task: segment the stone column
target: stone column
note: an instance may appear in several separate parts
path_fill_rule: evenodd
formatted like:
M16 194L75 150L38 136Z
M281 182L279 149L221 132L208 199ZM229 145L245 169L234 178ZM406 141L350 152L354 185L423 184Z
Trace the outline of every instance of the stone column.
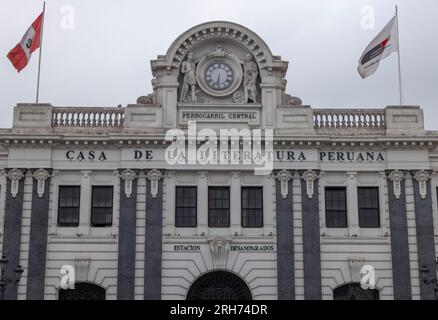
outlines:
M117 286L117 299L122 300L133 300L135 292L135 264L136 242L136 221L137 199L137 172L128 168L120 173L120 197L119 226L118 261Z
M320 245L319 203L319 192L318 180L319 178L317 172L312 170L308 170L301 173L302 197L302 213L303 235L303 256L304 278L304 296L306 300L322 300L321 283L321 268Z
M50 174L48 170L42 169L38 169L33 172L32 202L31 209L31 220L29 244L29 255L26 296L27 300L44 300L44 295L46 264L48 230L50 183Z
M14 270L20 263L20 252L21 232L23 205L24 175L25 171L18 169L12 169L7 172L7 181L6 196L5 209L4 226L3 245L2 255L6 256L8 263L6 267L5 273L6 279L15 279L15 274ZM4 300L17 300L17 285L15 281L7 284L4 294Z
M419 269L420 268L425 265L429 270L429 278L431 279L436 278L436 262L435 264L436 255L434 238L433 217L432 202L431 195L430 172L422 170L412 172L414 193L415 211L416 223L417 245ZM420 278L420 296L422 300L434 300L436 299L434 291L435 284L428 284L421 281Z
M278 299L281 300L295 300L295 276L294 253L293 220L293 205L292 172L287 170L282 170L276 173L276 217L277 239L277 269Z
M199 235L207 235L208 231L208 172L198 172L198 177L197 200L197 226L198 224L197 233Z
M162 229L163 195L163 184L162 179L163 175L161 171L154 169L147 172L146 176L147 180L146 197L146 212L145 235L144 285L144 300L160 300L161 298L162 255Z
M349 236L359 236L360 234L359 222L358 203L357 179L357 172L347 172L347 221Z
M240 181L241 173L239 172L231 172L230 200L230 219L231 235L241 235L242 231L241 224L241 185Z
M390 228L391 242L392 268L394 295L395 300L411 300L411 286L410 267L409 248L408 237L407 214L404 175L402 171L396 170L394 171L388 171L388 196L389 208Z

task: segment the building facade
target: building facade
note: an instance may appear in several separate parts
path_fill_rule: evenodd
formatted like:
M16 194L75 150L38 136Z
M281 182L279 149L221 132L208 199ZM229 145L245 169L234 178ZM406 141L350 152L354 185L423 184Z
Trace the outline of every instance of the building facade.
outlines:
M228 22L210 22L190 28L173 42L167 52L151 62L153 93L138 98L137 103L115 108L59 107L48 104L17 104L12 129L0 129L0 248L8 260L5 277L13 279L15 266L20 265L25 269L20 282L6 284L4 299L349 299L435 299L434 285L421 281L420 269L426 266L432 279L436 272L436 244L438 225L438 132L424 130L423 109L413 106L390 106L380 109L314 109L285 92L288 62L275 55L257 34L240 25ZM206 142L212 142L218 152L205 152ZM366 277L370 279L369 289L363 289L359 283ZM63 289L68 281L76 280L74 289ZM265 170L254 159L261 156ZM226 130L230 135L224 139L220 130Z

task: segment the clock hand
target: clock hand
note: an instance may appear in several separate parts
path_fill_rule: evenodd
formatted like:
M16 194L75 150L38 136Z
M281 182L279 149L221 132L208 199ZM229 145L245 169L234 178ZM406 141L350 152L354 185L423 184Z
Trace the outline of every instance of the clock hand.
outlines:
M219 72L218 77L218 78L216 82L217 82L218 85L219 83L219 82L221 74Z

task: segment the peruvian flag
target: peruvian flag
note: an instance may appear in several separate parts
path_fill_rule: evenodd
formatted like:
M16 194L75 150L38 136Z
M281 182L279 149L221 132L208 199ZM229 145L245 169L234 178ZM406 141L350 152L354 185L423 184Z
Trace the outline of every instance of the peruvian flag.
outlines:
M7 57L11 62L19 73L28 63L30 59L33 52L40 47L41 43L41 33L44 16L44 10L28 29L24 35L19 43L8 53Z
M381 60L387 57L394 52L397 52L399 47L398 41L397 28L397 17L394 17L384 28L372 41L365 50L361 57L359 61L358 71L362 78L365 78L373 74L377 69Z

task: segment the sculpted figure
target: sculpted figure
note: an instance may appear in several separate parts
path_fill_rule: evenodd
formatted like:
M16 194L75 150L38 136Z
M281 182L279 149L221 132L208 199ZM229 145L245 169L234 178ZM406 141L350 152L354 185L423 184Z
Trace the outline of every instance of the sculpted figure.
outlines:
M244 77L243 82L245 103L248 103L250 99L254 104L256 101L257 90L256 87L256 83L258 76L258 69L257 65L253 60L251 55L247 53L246 59L243 66L244 72Z
M196 66L193 54L192 52L188 52L186 60L182 62L181 67L181 72L184 76L183 83L180 95L180 101L183 102L187 100L187 96L190 92L191 102L196 102L196 76L195 72Z

